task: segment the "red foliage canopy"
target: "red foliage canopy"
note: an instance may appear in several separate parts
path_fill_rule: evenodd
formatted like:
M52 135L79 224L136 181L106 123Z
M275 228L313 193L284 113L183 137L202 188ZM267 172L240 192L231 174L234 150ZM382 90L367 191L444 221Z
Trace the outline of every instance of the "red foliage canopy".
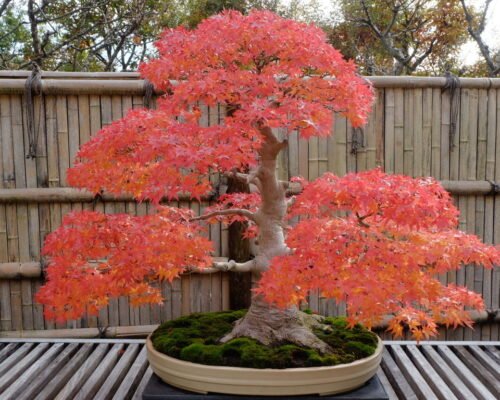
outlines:
M69 184L98 192L103 189L113 193L129 192L139 199L150 199L157 203L162 197L175 198L181 191L190 192L195 199L211 190L207 174L210 170L224 172L256 164L258 149L263 138L255 126L256 121L275 127L299 128L303 137L330 135L334 111L347 115L354 127L363 124L370 110L372 99L372 88L356 73L354 64L343 60L341 54L327 43L324 32L316 27L284 19L268 11L256 11L247 16L231 11L205 20L194 30L179 28L167 30L156 44L160 57L141 66L141 74L153 83L157 89L166 91L167 95L158 99L157 110L134 110L123 119L103 129L97 137L82 147L78 155L80 160L68 175ZM219 104L229 110L223 124L207 127L200 126L200 102L212 107Z
M338 51L329 46L322 31L314 26L287 20L265 11L257 11L244 16L236 12L229 12L210 18L191 31L181 28L167 30L157 44L160 57L140 67L142 75L167 94L158 99L156 110L135 110L105 128L80 150L76 165L67 173L70 184L96 192L131 193L139 200L150 199L158 208L153 216L105 215L93 212L74 213L67 216L60 228L48 236L44 250L50 264L47 270L48 282L38 294L38 300L44 304L47 318L75 319L87 311L94 314L113 296L126 295L136 304L161 301L160 292L150 283L158 279L173 280L187 267L204 268L211 265L211 243L202 237L189 212L160 206L160 200L176 198L180 192L189 192L195 200L211 190L210 173L242 170L259 163L258 150L267 142L261 126L298 129L303 138L330 135L334 111L346 116L355 127L364 123L372 102L372 90L356 72L353 63L344 61ZM471 263L490 266L500 262L499 250L483 244L475 237L456 230L458 212L445 191L433 180L390 175L375 170L340 178L329 173L307 185L288 211L289 217L300 217L301 221L289 230L286 240L291 253L273 259L258 288L269 300L283 306L303 300L310 289L320 289L325 296L347 301L351 320L372 325L388 313L394 316L391 331L401 335L402 322L408 323L416 339L435 333L435 321L450 324L469 323L464 307L483 308L480 297L464 288L442 286L435 275ZM242 209L238 215L213 216L209 222L222 221L229 223L240 220L260 208L261 198L256 194L222 196L209 211L215 212L232 207ZM200 103L227 109L224 123L200 127ZM255 228L246 234L255 235Z
M456 230L458 211L452 203L449 194L433 178L417 179L399 175L387 175L377 169L340 177L327 173L305 187L290 210L289 216L300 216L301 221L288 232L287 242L292 251L289 255L274 258L270 269L265 272L258 289L269 300L283 306L304 299L310 290L319 289L324 296L347 302L351 324L361 322L371 327L387 315L394 315L389 328L397 336L402 333L404 323L409 326L414 338L419 339L436 334L435 322L453 325L471 323L466 307L481 310L484 306L480 295L455 285L445 286L437 279L437 274L460 268L464 264L474 264L492 268L494 264L500 264L500 249L481 243L478 237Z
M44 311L47 318L63 320L80 318L87 310L90 315L96 315L99 309L108 304L109 297L130 296L131 304L154 303L161 303L161 294L150 282L158 279L172 281L188 266L208 267L212 265L211 257L212 243L200 235L200 227L189 222L193 215L192 211L161 206L155 215L134 217L126 214L110 215L89 211L68 214L64 219L61 227L47 237L42 254L50 258L50 265L47 271L48 283L42 287L37 296L37 300L47 306Z

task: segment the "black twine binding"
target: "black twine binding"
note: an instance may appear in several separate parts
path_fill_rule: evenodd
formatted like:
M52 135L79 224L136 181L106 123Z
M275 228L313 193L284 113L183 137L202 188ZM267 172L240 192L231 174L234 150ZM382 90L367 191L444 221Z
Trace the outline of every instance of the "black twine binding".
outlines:
M454 138L455 140L456 135L458 116L460 104L460 81L458 77L449 71L446 71L445 75L446 81L445 85L443 90L449 90L450 94L450 100L451 104L450 111L449 141L449 148L451 152L455 147Z
M100 339L105 338L106 338L107 331L110 325L102 326L98 323L97 330L98 328L98 334L97 332L96 338Z
M497 183L491 180L488 180L491 186L491 189L489 193L487 194L491 195L494 195L500 193L500 183Z
M47 271L48 263L46 259L42 257L40 260L40 264L41 276L43 280L43 281L47 281L48 277L47 275Z
M353 126L351 133L351 138L352 136L351 143L351 149L350 153L355 155L357 154L359 149L363 147L363 139L364 133L362 129L360 128L354 128Z
M154 92L154 86L149 80L145 79L144 82L144 96L143 103L146 108L150 109L152 106L152 100Z
M24 97L27 116L27 128L29 147L26 157L28 159L32 158L33 159L37 157L37 147L44 103L42 98L41 81L41 68L34 62L32 62L32 71L25 83L25 90ZM38 125L35 129L34 94L40 97Z

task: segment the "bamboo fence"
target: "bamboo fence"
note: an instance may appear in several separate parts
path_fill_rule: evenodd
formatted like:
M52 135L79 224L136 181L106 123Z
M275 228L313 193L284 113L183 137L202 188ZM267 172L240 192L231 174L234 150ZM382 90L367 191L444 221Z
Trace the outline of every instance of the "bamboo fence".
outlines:
M161 287L166 300L163 306L130 307L127 298L114 299L97 317L87 317L66 323L56 323L44 320L41 306L34 301L34 295L42 283L40 250L46 235L58 227L66 212L87 209L115 213L146 214L151 211L147 203L136 204L131 197L114 198L104 195L96 200L91 194L68 188L66 184L66 169L71 166L78 148L104 126L121 117L130 109L151 102L144 98L146 83L135 73L64 73L44 72L34 88L32 108L25 103L25 84L29 71L0 71L0 301L0 336L28 335L32 332L60 330L65 335L68 329L88 329L80 332L99 332L96 328L110 327L121 332L138 332L167 319L191 312L227 309L229 305L229 278L227 274L191 274ZM446 87L448 81L444 78L388 77L371 77L376 90L376 100L367 127L355 130L342 118L335 118L332 137L300 140L296 132L277 132L289 136L289 146L278 162L278 174L283 181L298 174L312 180L327 171L343 174L381 166L388 172L419 176L432 176L440 180L452 194L461 211L460 229L476 234L489 243L500 243L500 83L500 79L461 79L455 93ZM500 271L468 267L440 276L441 282L462 284L482 294L489 310L499 310ZM440 339L457 340L499 340L499 323L492 322L478 325L475 330L441 330ZM328 315L345 314L345 306L323 298L316 292L309 297L309 308ZM215 242L216 256L228 256L228 232L225 226L210 226L207 235ZM201 124L219 124L224 118L222 107L205 107ZM198 203L183 197L172 205L191 208L199 214L211 202L209 197ZM37 158L28 158L30 140L37 142Z

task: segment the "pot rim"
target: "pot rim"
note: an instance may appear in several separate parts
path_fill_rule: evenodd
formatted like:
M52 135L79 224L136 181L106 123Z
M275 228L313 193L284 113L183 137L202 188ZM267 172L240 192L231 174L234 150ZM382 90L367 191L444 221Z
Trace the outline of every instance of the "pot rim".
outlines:
M366 364L373 360L379 358L384 346L382 339L377 334L378 343L374 353L369 356L352 362L329 366L310 367L288 368L277 369L271 368L256 368L238 367L195 363L178 359L167 355L158 351L154 347L151 339L152 333L148 335L146 342L147 349L159 357L181 366L186 366L194 365L200 369L224 371L246 371L255 373L261 371L277 373L281 371L286 372L290 372L323 371L330 371L334 370L341 371L362 364Z

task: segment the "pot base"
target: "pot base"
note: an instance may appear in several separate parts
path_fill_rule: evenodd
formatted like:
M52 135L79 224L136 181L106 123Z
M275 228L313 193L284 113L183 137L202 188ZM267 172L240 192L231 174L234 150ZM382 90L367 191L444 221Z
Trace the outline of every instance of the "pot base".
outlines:
M204 365L184 361L170 357L155 350L149 337L147 344L148 359L153 370L160 379L172 386L193 392L202 393L217 393L256 396L291 396L317 394L322 396L346 392L359 388L374 376L379 366L382 356L383 345L380 339L376 350L374 354L366 358L347 364L323 367L276 369L259 369Z
M186 391L172 386L164 382L157 376L154 373L145 387L142 396L143 400L202 400L233 400L244 399L263 400L270 398L267 396L247 396L210 393L205 395ZM320 400L390 400L378 377L374 376L365 384L361 387L355 390L340 394L323 396ZM294 396L293 398L299 400L318 400L318 395L305 395L301 396Z

